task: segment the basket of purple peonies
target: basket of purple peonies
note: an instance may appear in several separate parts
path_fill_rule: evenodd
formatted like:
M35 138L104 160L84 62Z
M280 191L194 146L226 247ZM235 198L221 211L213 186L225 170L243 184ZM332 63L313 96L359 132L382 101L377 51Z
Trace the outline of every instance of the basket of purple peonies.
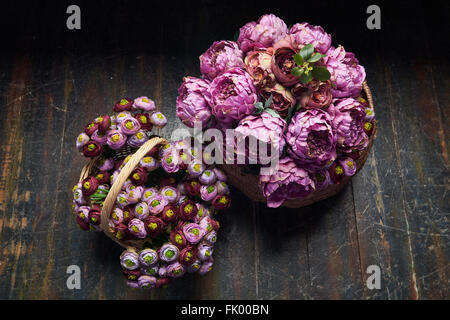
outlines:
M167 121L163 114L156 110L153 101L146 97L140 97L133 100L124 98L114 105L115 114L97 117L93 122L87 125L76 141L77 148L86 157L90 159L82 170L79 181L73 188L73 207L77 222L81 229L102 232L126 249L120 257L120 265L130 287L150 288L166 286L172 279L182 277L186 272L204 274L212 269L214 245L216 241L219 224L214 218L219 211L229 207L230 199L225 173L199 159L196 155L202 153L184 141L169 142L150 133L153 127L163 127Z
M200 70L203 78L185 77L180 87L177 102L177 116L188 127L200 126L203 130L216 129L207 136L214 136L218 144L218 152L225 163L219 166L227 173L230 183L253 200L267 203L268 207L302 207L334 195L362 168L371 148L376 131L376 125L372 95L365 79L365 71L353 53L347 52L342 46L334 47L330 35L319 26L313 26L307 23L296 23L289 30L284 21L269 13L257 20L245 24L240 30L236 41L216 41L200 58Z

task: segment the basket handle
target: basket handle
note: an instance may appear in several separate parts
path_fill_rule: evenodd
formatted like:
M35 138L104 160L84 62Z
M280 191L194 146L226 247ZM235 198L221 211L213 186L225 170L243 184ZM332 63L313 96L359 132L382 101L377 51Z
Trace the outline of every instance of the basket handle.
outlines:
M369 103L369 107L373 110L374 110L374 104L372 94L370 89L366 81L364 81L362 85L364 91L365 91L367 98L367 99Z
M114 237L114 233L110 231L109 222L110 214L116 200L116 198L120 192L124 183L143 157L153 148L159 144L168 142L164 139L159 137L154 137L146 142L132 155L130 159L122 169L119 174L116 180L109 191L103 205L101 212L101 220L100 227L109 238L123 246L124 244ZM80 181L84 180L88 175L98 159L98 157L90 160L88 164L83 169L80 177Z

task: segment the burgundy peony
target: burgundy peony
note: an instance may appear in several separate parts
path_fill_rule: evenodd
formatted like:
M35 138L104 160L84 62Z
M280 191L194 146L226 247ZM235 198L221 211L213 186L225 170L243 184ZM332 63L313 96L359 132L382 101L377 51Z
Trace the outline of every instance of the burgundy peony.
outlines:
M278 41L274 46L274 52L272 56L271 67L274 74L279 83L280 83L284 86L289 87L293 85L299 81L299 78L295 76L291 73L292 69L296 66L294 59L294 56L298 51L295 45L295 41L293 40L292 36L288 36Z
M263 88L260 92L260 95L267 101L272 95L272 101L269 107L277 112L280 116L284 118L288 115L289 109L295 105L296 100L290 91L285 87L278 83L277 83L272 87Z
M299 101L302 107L307 109L316 108L325 108L329 106L332 100L331 86L331 82L329 80L324 82L320 81L314 79L310 82L306 84L299 83L292 87L291 92L298 102Z

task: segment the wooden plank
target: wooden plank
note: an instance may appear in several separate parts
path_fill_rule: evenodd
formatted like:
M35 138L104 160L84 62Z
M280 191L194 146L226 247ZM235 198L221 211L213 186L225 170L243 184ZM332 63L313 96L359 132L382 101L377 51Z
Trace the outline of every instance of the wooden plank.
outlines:
M391 103L391 113L395 137L393 142L397 149L400 171L399 177L403 182L404 187L402 200L406 211L406 228L392 229L409 235L411 251L413 258L412 265L416 280L416 288L419 298L429 299L436 298L448 298L449 282L447 277L449 248L448 237L448 221L449 203L447 194L449 173L445 155L447 151L442 149L442 135L443 125L439 107L436 100L429 60L424 46L426 37L421 6L415 3L402 9L402 15L395 25L402 37L394 39L383 39L383 47L395 49L384 52L386 61L398 61L386 65L386 80L393 89L389 92ZM419 26L414 34L409 32L409 21L416 21ZM392 22L388 21L386 27L393 28ZM394 59L401 54L402 59ZM403 51L399 48L409 48Z

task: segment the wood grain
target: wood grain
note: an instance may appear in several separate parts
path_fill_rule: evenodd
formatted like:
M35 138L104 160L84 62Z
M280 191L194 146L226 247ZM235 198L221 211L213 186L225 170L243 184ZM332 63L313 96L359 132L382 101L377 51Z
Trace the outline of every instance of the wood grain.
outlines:
M83 14L82 31L65 30L65 3L61 1L35 2L22 7L9 3L3 9L5 19L0 20L0 35L8 45L0 54L0 244L0 299L449 299L449 156L449 48L441 35L449 33L445 14L449 8L448 3L411 1L382 2L382 30L369 31L365 26L367 1L359 1L350 6L345 2L297 3L287 7L259 1L221 3L207 0L195 3L183 2L173 4L118 1L113 5L106 1L80 1ZM110 112L113 103L124 95L133 97L145 94L153 98L170 123L158 133L168 138L181 125L175 115L177 90L184 75L200 76L198 57L215 39L231 39L239 26L265 12L275 12L290 24L302 20L321 25L332 34L334 41L354 52L365 67L375 101L378 123L377 138L364 168L339 195L308 207L297 209L271 209L250 200L233 188L232 207L220 216L221 227L215 251L215 267L206 277L187 275L164 290L144 292L127 288L121 274L118 260L122 249L104 235L80 231L70 213L71 191L86 160L75 151L74 141L86 123L98 114ZM80 266L82 273L82 289L69 291L66 286L66 268L73 264ZM381 290L368 290L366 268L371 265L381 266ZM16 29L7 28L13 20Z

